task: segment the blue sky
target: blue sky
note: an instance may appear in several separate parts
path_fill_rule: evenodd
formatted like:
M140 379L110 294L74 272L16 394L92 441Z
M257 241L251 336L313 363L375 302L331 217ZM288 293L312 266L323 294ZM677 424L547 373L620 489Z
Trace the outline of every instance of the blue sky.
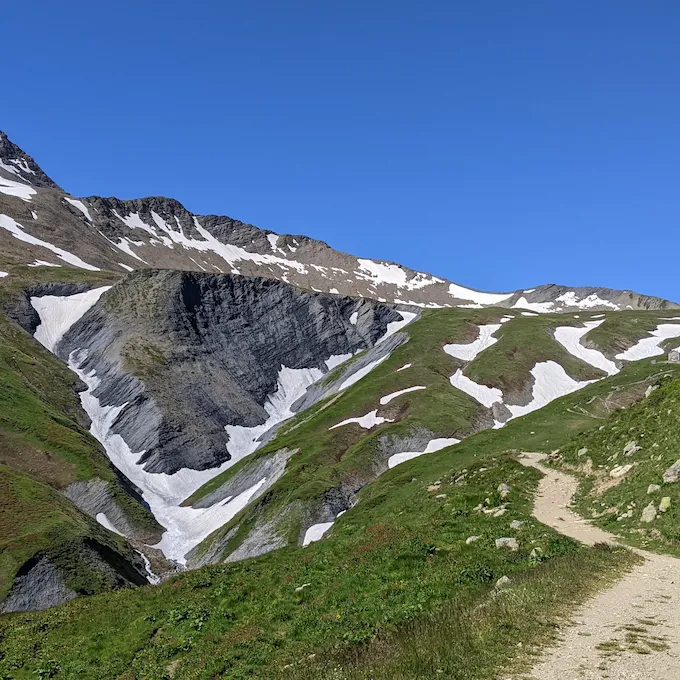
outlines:
M305 233L354 254L395 261L485 290L508 290L548 282L628 288L680 301L678 269L680 205L680 4L673 1L589 0L456 1L348 0L337 2L261 0L254 2L123 0L102 2L36 0L3 6L3 102L0 126L73 195L172 195L194 212L226 214L281 233Z

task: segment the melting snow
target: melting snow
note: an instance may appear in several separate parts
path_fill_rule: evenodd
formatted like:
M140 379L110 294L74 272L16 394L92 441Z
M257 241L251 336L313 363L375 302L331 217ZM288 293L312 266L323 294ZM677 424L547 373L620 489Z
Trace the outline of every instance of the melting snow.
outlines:
M576 292L570 291L556 298L556 301L561 302L569 306L576 306L582 309L587 309L604 306L615 310L619 310L619 306L607 300L601 298L595 294L592 294L580 300L580 302L575 293Z
M334 370L332 369L350 359L354 355L351 353L346 353L348 354L333 355L328 359L324 362L328 370L329 371Z
M27 202L31 201L31 197L38 192L33 188L24 183L14 181L0 176L0 192L10 196L18 197Z
M103 293L110 289L110 285L69 296L52 296L30 297L32 307L37 311L41 321L35 332L34 337L49 350L53 351L58 343L67 331L97 302Z
M123 237L120 237L117 243L113 242L115 246L125 253L138 260L146 264L149 264L144 260L131 249L131 245L141 246L145 245L143 241L132 241Z
M413 365L410 363L408 363L398 369L397 370L396 372L399 372L407 369L411 367Z
M109 520L105 513L98 513L95 518L97 522L103 526L110 531L124 537L124 534L119 531Z
M458 369L450 379L452 386L464 392L473 398L485 407L489 408L495 403L503 401L503 393L500 389L476 383L472 380L463 374L462 370Z
M303 541L303 547L307 547L310 543L319 541L324 535L333 525L334 521L322 523L312 525L306 532Z
M387 284L410 290L420 289L436 283L444 283L443 279L419 272L409 280L406 272L400 265L375 261L368 259L358 259L359 269L354 273L358 278L371 281L373 285Z
M609 375L613 375L619 372L619 370L614 362L606 358L603 353L595 349L591 349L584 347L581 343L581 338L591 330L602 324L605 320L585 322L584 327L559 327L555 329L555 338L569 353L587 363L606 372Z
M530 310L541 313L546 313L552 311L554 307L554 302L536 303L531 303L524 297L520 297L511 307L514 308Z
M453 438L437 438L430 441L422 452L406 452L393 455L388 459L388 467L391 468L408 460L430 453L436 452L445 448L451 446L460 442L460 440Z
M357 371L347 378L339 387L337 391L341 391L353 385L371 372L375 368L391 356L388 354L370 363Z
M92 223L93 221L91 217L87 208L83 202L79 200L71 198L64 196L65 200L81 212L85 216L88 221Z
M295 415L290 409L294 402L302 396L310 385L323 376L321 370L314 368L292 369L282 365L279 373L276 391L267 398L264 408L269 415L265 423L252 427L248 427L233 425L227 425L225 429L229 435L227 449L232 457L230 464L234 463L258 449L260 437L270 429L285 420Z
M30 235L23 230L23 227L10 217L4 214L0 214L0 226L10 232L16 238L21 241L46 248L56 254L60 258L66 262L76 267L93 271L101 271L98 267L90 265L71 253Z
M350 324L355 325L357 324L358 316L358 311L357 313L356 311L352 313L350 317Z
M628 361L635 361L665 354L659 345L664 341L671 338L680 337L680 324L661 324L649 336L638 341L638 343L624 352L616 355L616 359Z
M368 413L361 417L347 419L329 428L329 430L332 430L348 424L355 423L364 429L371 429L386 422L394 422L394 421L377 415L377 409Z
M458 299L469 300L480 305L492 305L497 304L510 298L513 294L508 294L488 293L472 290L456 284L450 283L448 291L450 295Z
M501 328L501 324L488 324L479 326L479 335L477 339L471 343L465 344L450 344L444 345L443 350L448 354L456 358L466 361L472 361L481 352L499 341L493 335L497 330Z
M511 412L513 417L519 417L541 408L556 399L578 390L596 381L590 381L578 382L569 377L561 365L553 361L538 362L531 371L534 381L532 392L533 397L531 402L524 406L505 404Z
M386 405L395 398L403 394L426 389L426 386L416 386L408 388L383 396L380 400L380 405Z
M0 278L4 278L4 277L8 276L8 272L0 271Z
M388 323L386 327L386 333L375 343L377 344L394 334L413 321L417 317L416 313L404 311L397 312L402 315L402 320Z
M118 263L119 266L129 272L135 271L134 270L134 268L122 263Z

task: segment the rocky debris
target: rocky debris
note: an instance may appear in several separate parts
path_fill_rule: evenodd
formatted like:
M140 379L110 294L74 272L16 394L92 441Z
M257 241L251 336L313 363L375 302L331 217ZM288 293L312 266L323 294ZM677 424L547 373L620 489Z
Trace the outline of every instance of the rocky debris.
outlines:
M651 503L645 507L642 512L641 517L641 521L645 523L649 523L653 522L657 515L657 510L654 504L655 503Z
M500 589L504 587L507 587L511 582L510 578L504 575L497 580L495 584L495 588Z
M472 544L474 542L478 541L481 537L477 535L472 535L467 538L465 542L467 546L468 545Z
M240 545L230 554L226 558L225 562L234 562L257 556L262 555L287 545L287 538L281 530L280 525L283 519L289 514L284 511L281 516L268 521L263 521L254 526Z
M509 485L505 483L501 483L498 487L497 489L497 493L499 494L501 499L506 499L510 493L511 489Z
M659 506L659 512L665 513L670 507L671 505L671 498L666 496L661 499Z
M626 456L630 456L641 450L641 447L636 444L638 443L634 440L630 440L625 446L622 453Z
M680 480L680 458L664 472L663 477L663 481L666 483L674 483Z
M517 520L513 520L510 524L510 528L514 530L518 530L521 529L525 522Z
M632 469L633 465L631 464L626 464L628 465L616 466L610 470L609 475L612 478L616 479L624 476L628 472Z
M647 493L648 495L656 492L660 490L660 485L656 484L650 484L647 489Z
M512 551L517 551L519 548L519 543L517 539L512 537L503 537L495 540L495 544L496 548L501 548L508 549Z
M223 559L223 554L231 540L235 537L240 528L240 525L235 525L228 530L225 534L214 538L208 545L200 544L188 552L185 556L188 569L195 569L212 564L220 563Z
M507 509L503 507L502 507L500 508L499 508L494 511L492 516L495 518L503 516L507 511Z
M43 555L26 564L15 578L7 598L0 605L0 613L42 610L61 604L77 597L77 593L66 586L61 572Z

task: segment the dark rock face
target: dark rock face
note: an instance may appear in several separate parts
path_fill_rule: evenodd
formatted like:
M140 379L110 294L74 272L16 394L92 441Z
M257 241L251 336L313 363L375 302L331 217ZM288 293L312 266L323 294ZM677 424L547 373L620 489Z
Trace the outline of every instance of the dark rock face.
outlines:
M6 136L4 132L0 131L0 160L5 165L13 169L10 171L4 170L6 177L25 183L29 183L35 187L59 189L58 185L45 174L32 157L24 152Z
M388 323L401 320L401 315L389 306L371 301L309 293L272 280L235 276L169 271L140 270L112 289L66 334L56 351L65 360L76 350L88 350L83 369L95 371L101 382L95 393L104 405L126 405L114 426L134 452L145 450L146 471L172 473L184 467L203 469L215 467L228 459L226 425L256 426L266 422L268 415L264 408L267 397L276 391L281 366L293 369L316 368L326 373L325 361L332 355L348 354L370 347L386 332Z
M78 594L66 586L59 570L43 555L25 565L15 578L14 583L6 599L0 605L0 613L7 613L38 610L43 610L61 604L75 598Z

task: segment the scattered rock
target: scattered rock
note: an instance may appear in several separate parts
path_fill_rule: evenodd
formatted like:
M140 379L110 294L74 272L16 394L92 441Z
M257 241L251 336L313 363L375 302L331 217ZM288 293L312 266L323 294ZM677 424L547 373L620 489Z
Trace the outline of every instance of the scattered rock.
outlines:
M664 513L670 508L671 504L671 498L669 497L663 497L661 500L659 507L659 511Z
M582 447L582 448L578 450L577 455L579 457L586 455L588 452L588 448L586 447Z
M304 583L306 584L302 584L302 585L295 588L295 592L299 592L312 584L310 583Z
M475 535L471 536L470 536L465 540L466 545L469 545L474 542L480 539L482 537Z
M524 524L524 521L514 520L510 523L510 528L517 530L521 528Z
M503 537L495 540L495 544L496 548L504 548L509 549L516 552L519 548L519 543L516 538L508 537Z
M504 575L496 581L495 587L500 589L501 588L508 586L511 582L511 581L508 577Z
M679 459L663 473L663 481L666 483L672 483L677 482L680 478L680 459Z
M632 463L627 465L613 467L611 471L610 470L609 476L613 478L618 478L623 476L633 467Z
M657 512L656 508L653 503L651 503L643 509L641 517L641 521L647 523L651 523L656 518Z
M438 499L445 499L447 496L447 494L439 494L435 497Z
M636 444L638 443L634 440L630 440L625 446L623 452L624 456L630 456L641 450L641 447Z
M650 484L647 490L647 494L651 494L656 492L657 491L661 489L660 485L656 484Z
M497 491L502 499L506 499L510 492L510 486L505 483L502 483L498 486Z
M494 511L493 513L493 517L500 517L504 515L507 511L506 508L500 508Z
M438 482L437 484L433 484L428 486L427 489L427 491L431 493L439 490L440 486L440 485Z

